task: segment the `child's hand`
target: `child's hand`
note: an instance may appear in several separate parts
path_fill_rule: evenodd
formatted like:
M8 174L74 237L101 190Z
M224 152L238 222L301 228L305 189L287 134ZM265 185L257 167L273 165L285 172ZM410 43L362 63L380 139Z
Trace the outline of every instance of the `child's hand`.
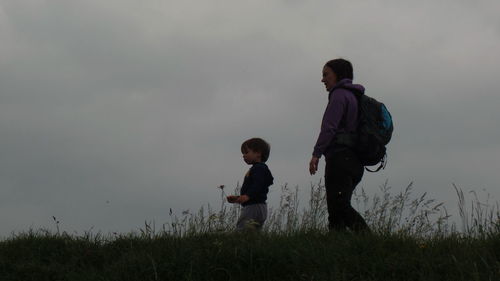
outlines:
M230 195L226 197L228 202L231 203L237 203L237 201L240 196Z
M246 202L251 199L249 197L248 195L242 195L240 196L239 196L236 202L236 203L240 203L241 204Z

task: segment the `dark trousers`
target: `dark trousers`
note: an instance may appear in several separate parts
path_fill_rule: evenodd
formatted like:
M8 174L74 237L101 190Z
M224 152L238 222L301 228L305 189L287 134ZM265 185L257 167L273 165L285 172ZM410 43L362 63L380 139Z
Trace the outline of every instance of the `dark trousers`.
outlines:
M364 171L364 167L359 161L355 153L348 149L347 149L330 154L326 159L325 176L325 183L327 199L327 203L329 216L329 226L330 230L345 230L348 228L353 231L370 231L364 219L351 205L351 200L353 192L357 184L361 181Z

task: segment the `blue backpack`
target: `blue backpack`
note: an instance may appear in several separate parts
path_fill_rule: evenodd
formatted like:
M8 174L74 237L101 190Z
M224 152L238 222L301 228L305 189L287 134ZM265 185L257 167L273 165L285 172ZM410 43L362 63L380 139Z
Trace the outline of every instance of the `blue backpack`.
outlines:
M371 172L376 172L385 167L387 161L386 146L389 142L392 136L393 128L392 116L384 104L371 97L367 96L361 92L353 91L353 89L347 89L355 95L358 101L358 126L355 133L343 133L336 135L335 143L350 147L356 152L361 162L365 166L372 166L380 163L380 166L375 170L365 169Z

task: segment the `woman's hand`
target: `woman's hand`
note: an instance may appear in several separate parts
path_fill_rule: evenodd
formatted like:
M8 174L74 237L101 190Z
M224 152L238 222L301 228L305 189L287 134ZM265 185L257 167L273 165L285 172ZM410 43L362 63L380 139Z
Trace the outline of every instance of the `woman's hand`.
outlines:
M311 175L314 175L318 169L319 159L318 157L313 156L310 161L309 166L309 170Z

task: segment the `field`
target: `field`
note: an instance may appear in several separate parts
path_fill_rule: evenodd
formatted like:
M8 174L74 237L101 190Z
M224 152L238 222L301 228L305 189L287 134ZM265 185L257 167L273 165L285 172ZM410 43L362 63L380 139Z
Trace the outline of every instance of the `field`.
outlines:
M77 236L58 230L32 230L16 234L0 242L0 280L242 280L500 280L500 228L498 206L492 207L476 202L467 203L464 194L457 188L462 221L460 229L449 221L449 217L442 204L425 198L425 194L412 198L412 184L394 196L387 185L381 186L380 195L370 199L361 190L353 202L362 205L363 214L372 228L372 234L356 234L348 232L327 232L326 227L326 211L322 185L311 186L311 199L307 208L299 210L296 190L283 186L280 206L271 212L265 230L259 233L234 233L234 221L238 215L238 208L223 204L215 211L209 207L202 208L197 214L184 214L178 217L171 213L171 222L158 229L151 223L146 223L140 232L124 234L87 233Z

